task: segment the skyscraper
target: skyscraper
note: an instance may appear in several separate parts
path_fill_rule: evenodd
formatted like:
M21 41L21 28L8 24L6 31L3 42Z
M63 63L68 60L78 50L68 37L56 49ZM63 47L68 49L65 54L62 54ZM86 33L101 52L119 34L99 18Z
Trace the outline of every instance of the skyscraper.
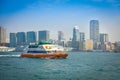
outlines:
M101 44L105 44L104 43L109 41L108 36L108 34L102 33L100 35L100 40Z
M26 39L25 32L18 32L17 35L17 45L22 45L26 44Z
M73 34L72 45L74 50L79 50L80 35L79 28L80 27L76 26L73 28Z
M38 34L38 39L39 43L41 41L49 41L50 36L50 32L46 30L42 30L44 31L39 31Z
M64 35L62 31L58 31L58 41L60 41L64 39Z
M64 47L65 46L65 42L64 35L62 31L58 31L58 45L60 45Z
M17 45L16 39L17 41L16 33L10 33L10 47L16 47L17 46L16 43Z
M85 33L84 32L80 32L80 41L84 41L85 39Z
M0 44L5 43L6 43L6 29L5 28L0 26Z
M80 41L79 50L84 50L85 46L84 44L85 42L85 33L84 32L80 32Z
M27 32L27 41L28 45L30 43L35 43L36 41L36 32L32 31L28 31L30 32Z
M76 25L73 29L73 41L80 41L80 36L79 27L77 26Z
M91 20L90 23L90 39L93 40L94 45L94 49L97 49L99 40L99 21L97 20Z
M91 20L90 23L90 39L94 41L95 42L99 42L99 21L97 20Z

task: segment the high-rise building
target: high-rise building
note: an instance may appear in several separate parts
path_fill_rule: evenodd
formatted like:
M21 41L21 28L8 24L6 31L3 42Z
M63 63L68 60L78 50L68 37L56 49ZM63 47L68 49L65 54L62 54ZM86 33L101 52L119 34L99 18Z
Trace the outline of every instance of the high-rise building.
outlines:
M65 46L65 44L64 35L62 31L58 31L58 45Z
M26 43L26 37L25 32L18 32L17 35L17 45L25 45Z
M50 39L49 40L50 36L50 32L46 30L42 30L44 31L39 31L38 34L38 39L39 43L41 41L49 41Z
M85 33L84 32L80 32L80 41L84 41L85 39Z
M32 31L28 31L30 32L27 32L27 41L28 45L30 43L35 43L36 41L36 32Z
M10 33L10 47L16 47L17 45L15 44L17 44L16 40L17 41L16 33Z
M99 21L97 20L91 20L90 23L90 39L93 40L94 45L94 49L97 49L98 45L97 45L99 41Z
M80 37L79 28L80 27L76 26L73 28L73 41L80 41Z
M74 50L79 50L79 46L80 36L79 28L80 27L76 26L73 28L73 32L72 45Z
M6 43L6 31L5 27L1 27L0 25L0 44L5 43Z
M101 44L105 44L104 43L109 41L108 36L108 34L102 33L100 35L100 40Z
M60 41L64 39L64 35L62 31L58 31L58 41Z
M72 48L72 39L70 38L68 42L67 40L67 46Z
M84 50L85 44L84 46L85 38L85 33L81 32L80 33L80 41L79 46L79 50Z

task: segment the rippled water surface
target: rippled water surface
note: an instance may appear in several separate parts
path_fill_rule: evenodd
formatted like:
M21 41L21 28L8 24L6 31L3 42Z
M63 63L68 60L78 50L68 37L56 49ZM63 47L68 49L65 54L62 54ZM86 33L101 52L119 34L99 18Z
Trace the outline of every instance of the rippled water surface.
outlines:
M120 80L120 53L104 52L68 52L69 56L68 55L67 59L50 59L26 58L20 58L19 55L21 53L12 52L10 53L0 53L0 80Z

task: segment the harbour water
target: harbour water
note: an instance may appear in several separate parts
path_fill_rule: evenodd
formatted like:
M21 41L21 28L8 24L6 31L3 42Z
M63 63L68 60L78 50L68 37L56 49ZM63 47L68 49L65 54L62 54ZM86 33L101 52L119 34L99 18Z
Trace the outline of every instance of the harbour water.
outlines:
M120 80L120 53L104 52L68 52L69 56L65 59L47 59L29 58L21 58L19 55L21 54L17 52L11 52L9 53L0 53L0 80Z

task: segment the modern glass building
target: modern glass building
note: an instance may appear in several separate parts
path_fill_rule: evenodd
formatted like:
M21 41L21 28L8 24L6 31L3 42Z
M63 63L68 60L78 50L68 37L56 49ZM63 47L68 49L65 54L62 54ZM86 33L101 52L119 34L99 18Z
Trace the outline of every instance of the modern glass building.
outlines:
M32 31L28 31L30 32L27 32L27 41L28 45L30 43L35 43L36 41L36 32Z
M100 35L100 40L101 44L105 44L104 43L109 41L108 36L108 34L102 33Z
M65 45L64 35L62 31L58 31L58 45L60 45L64 47Z
M18 32L17 35L17 45L25 45L26 43L26 37L25 32Z
M80 32L80 39L79 50L84 50L85 46L85 33L84 32Z
M62 31L58 31L58 41L60 41L64 39L64 35Z
M50 39L50 32L46 30L42 30L44 31L38 31L38 39L39 43L41 41L49 41Z
M79 27L77 26L76 25L73 29L73 41L80 41L80 36Z
M90 39L93 40L94 48L95 50L99 48L99 40L100 42L99 33L99 21L97 20L91 20L90 23Z
M80 41L85 41L85 33L84 32L80 32Z
M92 42L99 42L99 21L97 20L91 20L90 23L90 39L94 41Z
M16 47L17 46L16 43L17 45L17 40L16 33L10 33L10 47Z
M80 27L76 26L73 28L73 35L72 42L73 50L79 50L80 35L79 28Z
M0 25L0 45L2 43L6 43L6 31L5 27L1 27Z

